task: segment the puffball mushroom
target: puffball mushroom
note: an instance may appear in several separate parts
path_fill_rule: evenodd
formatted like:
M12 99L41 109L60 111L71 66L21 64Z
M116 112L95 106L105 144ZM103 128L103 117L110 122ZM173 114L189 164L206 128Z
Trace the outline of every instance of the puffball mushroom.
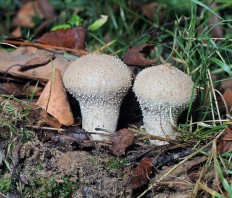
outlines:
M134 84L133 89L140 104L141 109L143 114L144 127L146 132L154 135L164 137L168 137L171 139L175 139L176 135L175 131L172 125L177 123L177 120L179 116L187 107L191 98L193 90L194 84L190 77L188 75L174 67L169 64L162 64L164 65L155 66L145 69L138 74L135 80ZM161 141L155 140L150 142L158 145L168 143Z
M131 85L131 76L130 72L125 64L119 59L113 56L102 54L90 54L81 57L72 63L66 70L63 77L63 81L64 85L69 92L78 100L80 105L82 117L82 126L86 131L93 132L99 132L103 133L105 131L96 131L95 128L100 128L112 131L116 131L117 124L120 108L122 101L128 90ZM93 139L98 140L108 140L110 137L104 135L98 134L92 135Z

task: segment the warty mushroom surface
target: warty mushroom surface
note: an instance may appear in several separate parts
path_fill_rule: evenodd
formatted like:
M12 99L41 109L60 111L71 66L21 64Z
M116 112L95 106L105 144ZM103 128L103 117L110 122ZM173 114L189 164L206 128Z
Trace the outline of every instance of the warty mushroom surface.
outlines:
M163 137L167 137L174 140L176 136L176 132L173 128L172 124L176 124L179 116L187 107L191 98L193 91L194 84L190 76L169 64L164 64L162 65L155 66L142 70L137 76L134 84L133 89L140 104L143 115L144 129L145 127L146 132L154 135ZM168 142L157 141L155 140L151 143L158 144L164 144Z
M102 54L90 54L81 57L72 63L67 69L64 74L63 79L64 84L66 88L79 102L81 110L82 118L82 126L86 131L93 132L97 132L94 128L102 128L110 131L114 131L116 130L119 113L121 104L123 99L131 85L131 76L130 72L125 64L119 59L113 56ZM94 140L108 140L110 137L97 134L96 135L92 135ZM98 131L102 133L105 131Z

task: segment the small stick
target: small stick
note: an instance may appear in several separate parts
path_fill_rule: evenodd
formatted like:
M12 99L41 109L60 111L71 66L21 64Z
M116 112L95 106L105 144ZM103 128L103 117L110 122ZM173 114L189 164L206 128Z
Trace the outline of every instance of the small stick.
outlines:
M30 128L37 129L48 130L53 131L57 131L61 133L64 132L69 132L73 130L62 129L58 129L50 127L46 127L36 126L25 125L25 127ZM102 135L109 136L109 135L105 133L93 132L89 132L79 129L75 131L75 133L79 133L82 134L80 133L87 134L97 134Z
M42 48L47 49L51 49L62 50L72 52L76 54L83 55L85 55L89 53L89 52L85 51L87 50L75 49L67 48L58 46L54 46L43 44L38 43L34 43L23 41L25 42L19 41L3 40L4 41L0 41L1 42L15 45L30 46Z
M173 162L177 161L181 158L185 157L194 153L196 151L192 149L191 149L189 150L188 150L181 152L176 153L169 155L162 156L158 158L155 158L152 162L153 166L157 168L161 167L171 162ZM201 150L204 152L208 152L211 148L211 146L207 147Z

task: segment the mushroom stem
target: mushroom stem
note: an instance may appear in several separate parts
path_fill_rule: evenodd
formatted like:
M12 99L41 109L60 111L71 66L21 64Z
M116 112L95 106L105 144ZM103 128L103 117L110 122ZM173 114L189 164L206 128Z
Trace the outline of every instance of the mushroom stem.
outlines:
M107 135L98 134L94 134L90 135L92 136L94 140L109 140L110 138L110 133L104 131L98 130L94 130L97 128L105 129L108 131L112 131L112 132L116 131L120 107L120 103L118 106L112 106L112 104L106 102L91 104L91 101L86 100L88 101L79 101L82 115L82 128L89 132L99 132L104 133Z
M175 110L170 107L158 106L159 107L142 108L144 125L143 125L147 132L154 135L168 138L169 139L175 139L176 135L176 132L172 125L176 125L177 121L178 118L180 114L180 110L177 111L177 109ZM162 145L167 143L167 142L156 140L152 140L151 142L158 145Z

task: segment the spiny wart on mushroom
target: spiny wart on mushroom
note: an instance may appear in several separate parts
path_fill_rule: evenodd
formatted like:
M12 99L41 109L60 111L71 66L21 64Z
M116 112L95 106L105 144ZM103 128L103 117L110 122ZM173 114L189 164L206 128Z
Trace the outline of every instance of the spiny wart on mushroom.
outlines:
M171 139L175 139L176 135L175 131L172 126L172 123L176 124L179 116L188 106L190 100L193 92L194 83L188 75L174 67L169 64L164 64L147 68L142 71L137 75L133 88L141 107L143 115L144 126L146 131L151 134L163 137L167 137L167 136ZM156 141L152 141L152 143L159 144L164 144L165 142Z
M102 128L110 131L114 131L116 130L120 107L123 99L131 85L131 76L130 72L125 64L119 59L113 56L102 54L90 54L81 57L72 63L67 69L64 74L63 79L64 84L67 89L79 102L81 110L82 116L82 127L87 131L96 131L95 128ZM110 138L98 134L96 135L92 135L94 140L106 140Z

